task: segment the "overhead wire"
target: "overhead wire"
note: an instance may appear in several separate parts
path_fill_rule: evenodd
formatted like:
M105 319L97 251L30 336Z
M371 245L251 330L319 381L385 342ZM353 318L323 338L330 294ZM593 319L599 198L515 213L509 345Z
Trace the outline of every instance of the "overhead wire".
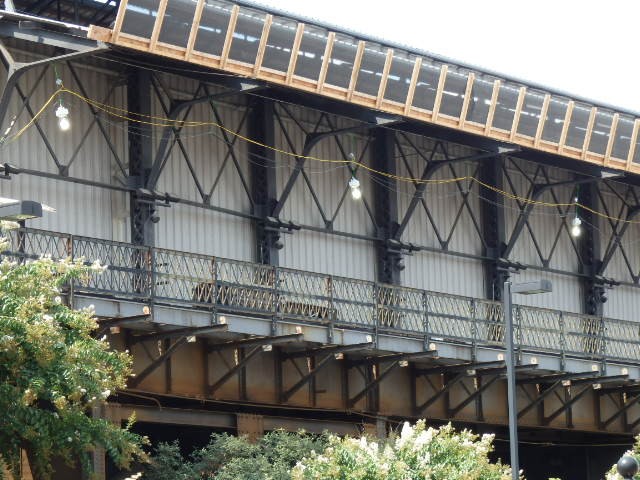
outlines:
M33 125L44 111L59 95L66 94L73 96L109 115L129 122L158 127L179 128L205 126L216 127L225 132L246 142L298 160L308 160L321 163L348 165L354 165L373 174L396 180L416 184L446 184L467 181L477 184L506 198L528 205L553 208L562 207L578 207L599 217L623 223L640 224L640 220L633 220L612 216L575 201L571 202L549 202L520 196L484 182L473 176L469 175L444 179L424 179L395 174L376 169L353 159L333 159L323 158L311 155L303 155L280 148L255 140L216 122L204 121L190 121L173 119L165 116L157 116L132 112L128 110L96 101L62 85L50 97L45 103L21 129L14 135L5 139L4 143L9 143L14 141Z

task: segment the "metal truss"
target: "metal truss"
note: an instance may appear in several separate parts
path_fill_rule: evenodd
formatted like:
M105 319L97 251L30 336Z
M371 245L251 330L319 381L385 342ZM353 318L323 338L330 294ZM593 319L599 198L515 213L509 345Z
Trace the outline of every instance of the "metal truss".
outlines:
M284 403L288 402L290 398L304 386L313 382L318 373L325 369L331 362L341 360L345 352L361 351L369 349L375 346L373 342L368 343L344 345L333 345L311 349L288 353L281 353L278 355L276 368L278 372L277 376L280 380L280 385L278 385L278 399L279 403ZM283 378L282 371L283 365L288 359L298 371L301 378L293 385L287 388L281 383ZM307 361L307 373L300 370L296 362L296 358L305 358ZM315 389L312 385L312 399L315 399ZM315 359L318 355L322 356L321 360Z
M239 375L244 377L247 364L254 358L264 351L271 351L274 345L279 345L304 341L303 335L299 334L292 335L286 335L266 337L252 337L220 343L213 343L206 346L205 349L207 356L205 361L208 363L208 355L214 352L220 353L220 352L231 349L235 351L236 362L212 384L208 384L208 378L205 379L206 389L209 395L213 395L226 383L232 378ZM246 390L245 385L242 385L241 389ZM241 397L246 397L246 391ZM249 347L253 347L249 350L244 350ZM244 378L241 383L244 384Z
M375 389L374 398L379 398L379 385L392 373L398 368L404 368L409 367L409 362L430 358L437 357L437 352L433 350L424 352L394 354L388 355L372 356L357 360L346 360L346 365L349 369L354 368L359 372L365 381L364 387L352 397L347 398L346 407L349 409L353 408L357 403ZM379 366L384 363L388 365L383 370Z
M555 208L557 229L550 249L544 252L538 239L541 234L530 220L532 205L518 202L519 217L512 232L505 232L500 197L476 186L469 187L456 182L458 208L450 227L443 229L425 198L426 184L416 183L413 197L406 212L399 212L391 194L394 184L377 185L372 205L365 199L363 205L370 222L367 231L339 231L333 226L349 191L346 185L337 206L333 209L324 204L305 169L304 157L320 142L334 142L345 161L356 155L350 171L357 174L358 164L370 153L375 164L391 172L403 163L412 177L428 179L443 168L459 177L459 164L474 164L473 175L483 178L515 195L534 199L545 193L557 203L570 203L576 194L585 205L593 205L610 215L633 219L638 212L636 187L588 177L570 180L577 187L570 194L565 182L551 181L550 168L541 163L530 173L516 157L520 153L490 150L457 158L449 154L450 144L436 139L430 151L418 146L400 118L360 113L358 121L347 123L337 115L321 112L316 115L316 124L310 127L301 119L298 111L279 101L276 91L259 82L233 78L216 79L215 92L210 81L201 81L188 99L175 98L160 74L149 73L151 102L157 100L167 117L178 119L178 125L161 129L159 147L142 155L136 141L143 137L139 127L130 128L130 164L125 164L110 138L103 118L93 107L87 106L93 119L69 160L61 159L37 121L34 125L58 173L51 173L45 166L37 171L6 165L2 168L5 175L25 174L101 187L130 193L132 198L132 239L139 244L152 244L152 222L163 220L156 206L178 203L253 220L257 227L258 261L277 266L277 252L284 242L281 234L303 229L371 241L378 246L378 279L384 283L398 283L404 255L421 250L474 259L485 263L487 275L487 298L500 300L500 286L511 268L530 267L578 277L585 283L585 313L601 315L606 289L617 283L638 287L640 268L622 241L629 228L628 224L611 220L603 221L610 235L599 255L588 212L583 212L587 234L578 242L569 236L567 217L572 213L569 207ZM209 104L211 118L224 127L216 133L227 149L214 182L208 185L199 177L181 137L180 120L189 120L192 107L200 102ZM251 175L247 176L241 167L244 161L236 147L238 140L225 130L239 131L246 127L254 134L265 133L263 140L271 140L267 124L279 129L286 141L285 147L299 155L279 197L268 173L268 163L275 161L273 152L257 148L250 149ZM81 93L87 93L74 64L76 57L101 51L100 45L87 46L87 40L58 34L52 34L36 41L76 48L72 54L30 64L30 68L40 68L38 79L28 92L17 82L7 84L3 98L15 91L23 103L17 115L35 115L29 100L40 84L50 61L67 64L72 79ZM103 183L90 178L79 178L72 174L82 146L90 132L96 127L99 131L120 179L118 183ZM309 191L323 225L296 224L280 217L294 187L300 181ZM193 194L174 195L156 190L167 161L174 149L180 150L176 159L193 179ZM223 172L233 169L251 207L250 212L212 204L212 196L220 184ZM402 237L419 208L423 210L437 242L437 247L418 244ZM471 222L481 254L456 251L450 248L451 239L461 225L463 217ZM224 125L217 101L235 95L243 115L238 125ZM561 241L570 241L580 268L576 271L553 267ZM531 266L511 256L524 231L530 236L537 260ZM620 256L629 271L628 278L605 278L606 268ZM356 134L366 139L359 152L347 145L349 136ZM407 160L408 155L416 155L424 161L421 171L414 172ZM125 73L109 89L101 100L107 102L126 77ZM0 22L0 28L14 36L23 35L12 23ZM292 138L300 133L306 138L301 151ZM395 143L398 163L390 162L391 143ZM260 103L271 103L270 112L261 113ZM480 195L479 208L469 200L471 195ZM143 106L131 103L130 108L142 114ZM143 168L135 162L144 157ZM259 89L260 97L252 95Z
M190 338L194 338L198 335L202 335L215 332L227 331L227 325L213 325L205 327L196 327L157 332L128 337L128 342L134 343L148 341L154 341L158 342L165 340L174 339L174 343L165 343L166 347L162 353L156 358L151 361L142 371L128 381L129 388L135 388L160 366L166 363L177 350L188 342Z

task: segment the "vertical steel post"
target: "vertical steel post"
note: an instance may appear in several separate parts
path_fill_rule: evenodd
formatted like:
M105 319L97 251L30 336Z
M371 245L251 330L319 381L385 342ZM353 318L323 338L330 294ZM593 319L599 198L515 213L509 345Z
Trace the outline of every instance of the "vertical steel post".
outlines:
M277 202L276 175L275 163L276 159L275 152L271 149L253 143L249 145L251 189L254 202L254 214L262 218L256 222L256 252L258 263L273 265L279 265L279 249L283 247L279 232L272 227L268 227L266 217L270 215ZM275 132L274 101L260 98L253 98L248 124L249 137L256 140L265 145L275 145Z
M389 240L394 239L398 226L397 184L396 180L390 177L373 174L375 178L372 184L374 203L374 213L377 230L378 245L376 250L377 254L377 280L382 283L399 285L401 281L401 272L404 267L401 252L390 245ZM396 174L395 147L395 133L392 129L376 128L373 133L372 163L374 169L392 174Z
M510 454L510 461L512 469L512 480L519 480L518 436L517 435L517 415L516 386L514 364L514 340L512 304L511 282L505 281L503 287L503 301L505 325L506 337L506 355L507 383L509 436Z
M486 293L486 298L497 301L502 300L503 290L502 292L503 283L509 279L509 272L499 263L506 245L505 228L504 197L493 190L479 185L481 219L485 248L484 255L490 259L484 261ZM492 185L499 189L503 189L502 157L497 156L482 161L479 174L481 179L485 184Z
M151 115L151 72L139 69L131 72L128 79L127 87L128 109L131 113L132 118L140 121L128 121L129 161L129 178L132 186L138 188L144 188L153 163L152 128L148 123L148 115ZM155 207L149 199L140 198L136 193L132 193L130 203L131 215L131 242L136 245L153 246L155 227L153 221L155 214Z

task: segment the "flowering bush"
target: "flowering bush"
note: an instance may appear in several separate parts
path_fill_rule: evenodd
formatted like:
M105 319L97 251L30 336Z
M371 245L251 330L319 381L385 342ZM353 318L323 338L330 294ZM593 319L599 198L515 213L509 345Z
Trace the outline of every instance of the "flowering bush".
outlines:
M405 423L399 436L383 443L363 437L359 439L330 436L329 445L323 453L314 453L297 464L292 473L293 480L322 480L330 478L349 480L416 480L420 479L441 480L509 480L511 473L510 467L497 463L491 463L487 456L492 449L493 435L484 435L480 437L467 430L456 432L450 424L437 429L425 427L425 421L420 421L414 426Z
M98 445L103 447L116 464L125 467L135 458L145 458L141 446L145 439L108 421L90 417L91 409L103 403L112 391L124 387L131 370L131 358L127 353L111 351L106 339L95 339L92 335L97 326L92 309L74 310L65 305L61 298L61 288L70 281L97 273L103 269L98 263L86 267L82 262L54 261L49 257L19 265L5 260L0 265L0 413L0 459L15 471L19 463L20 449L26 450L35 479L46 479L52 474L52 458L60 457L71 463L79 459L85 470L91 470L91 452ZM0 241L0 252L6 248L6 243Z

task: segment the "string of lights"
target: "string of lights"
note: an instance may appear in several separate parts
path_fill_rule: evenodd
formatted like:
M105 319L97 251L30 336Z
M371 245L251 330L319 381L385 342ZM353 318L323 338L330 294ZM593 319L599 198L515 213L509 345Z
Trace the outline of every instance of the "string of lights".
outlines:
M635 220L617 217L601 212L578 202L576 198L571 202L548 202L520 196L484 182L473 176L469 175L444 179L424 179L394 174L375 169L363 163L357 162L355 158L345 159L334 159L322 158L310 155L302 155L257 141L216 122L204 121L189 121L132 112L125 109L99 102L67 88L61 82L57 83L59 87L49 98L45 103L17 133L10 137L5 137L3 143L9 143L16 140L33 125L51 103L64 93L74 97L113 117L130 122L157 127L183 128L188 127L215 127L245 142L300 160L306 160L322 163L346 165L354 165L370 173L400 181L416 184L447 184L467 181L471 183L475 183L508 199L519 202L523 205L528 205L552 208L563 207L574 207L577 213L579 208L599 217L622 223L640 224L640 220ZM70 126L68 110L61 104L55 112L60 121L60 127ZM362 195L359 182L353 173L349 185L354 199L360 199ZM576 214L573 227L580 228L580 219Z

